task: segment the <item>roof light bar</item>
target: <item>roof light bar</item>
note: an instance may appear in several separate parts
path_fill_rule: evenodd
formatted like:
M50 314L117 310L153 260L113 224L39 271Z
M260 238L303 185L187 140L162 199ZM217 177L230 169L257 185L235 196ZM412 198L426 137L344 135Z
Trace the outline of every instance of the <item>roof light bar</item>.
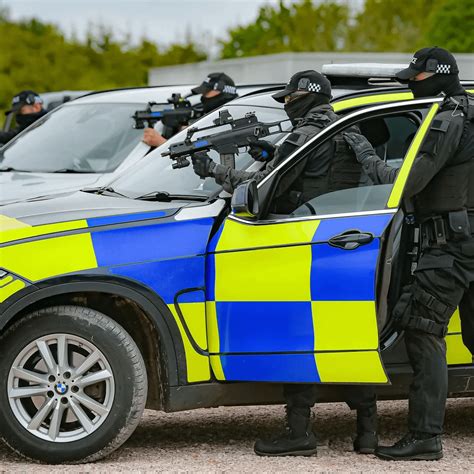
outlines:
M395 78L395 74L399 71L406 68L407 64L366 63L347 63L345 64L326 64L322 66L322 73L328 76L352 77L367 78Z

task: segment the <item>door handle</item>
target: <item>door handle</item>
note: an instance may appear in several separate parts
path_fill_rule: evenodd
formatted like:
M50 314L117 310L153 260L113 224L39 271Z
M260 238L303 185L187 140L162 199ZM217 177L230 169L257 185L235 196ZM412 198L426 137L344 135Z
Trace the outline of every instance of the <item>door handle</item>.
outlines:
M353 250L363 245L368 244L374 240L374 236L373 234L352 229L344 232L333 237L328 240L329 245L346 250Z

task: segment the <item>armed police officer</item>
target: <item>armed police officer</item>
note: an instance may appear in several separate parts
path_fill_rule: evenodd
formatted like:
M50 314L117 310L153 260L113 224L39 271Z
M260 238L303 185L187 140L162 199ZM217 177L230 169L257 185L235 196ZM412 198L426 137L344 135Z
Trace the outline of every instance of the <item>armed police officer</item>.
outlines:
M0 145L5 144L37 120L42 117L47 113L43 106L43 102L40 96L35 92L31 90L24 90L13 97L11 110L7 111L6 115L14 113L17 126L11 130L5 131L0 131Z
M220 107L226 103L238 97L237 90L234 81L227 74L220 72L209 74L207 78L198 86L191 90L192 94L201 94L201 103L200 105L202 114L206 114ZM146 128L144 132L143 141L148 145L154 147L160 146L168 140L153 128Z
M263 140L251 144L250 153L255 159L266 162L265 168L261 171L249 172L234 169L228 166L216 163L204 152L197 153L192 156L194 171L201 177L212 177L230 193L241 183L250 178L260 181L273 170L294 151L339 118L330 106L331 86L327 78L315 71L309 70L297 73L291 78L285 89L273 95L274 100L285 104L284 108L293 125L293 129L286 140L278 148ZM325 142L311 155L299 162L283 180L276 196L275 208L276 212L285 213L291 212L302 203L325 193L358 186L363 170L341 135L335 137ZM273 456L292 455L311 455L316 453L316 438L311 430L310 421L311 408L316 401L316 384L286 384L284 388L287 416L287 430L283 435L269 440L258 440L255 445L255 452L259 455ZM357 410L357 428L358 434L353 446L356 450L363 453L373 453L377 445L376 422L376 404L374 391L360 386L347 387L343 391L343 395L350 407Z
M445 98L415 161L405 187L404 198L413 200L415 216L421 227L422 250L412 284L407 287L394 308L393 314L400 328L405 330L406 347L414 373L409 396L408 434L392 446L378 448L375 454L384 459L439 459L443 456L441 439L448 386L445 337L449 320L465 294L464 306L472 309L472 293L465 295L474 279L474 102L460 84L455 58L443 48L434 47L417 50L408 68L396 74L400 82L407 82L416 99L442 94ZM376 184L393 183L399 171L390 167L376 155L370 143L361 135L350 133L344 136L364 169ZM472 331L474 314L462 313L463 330ZM469 339L467 332L463 338Z

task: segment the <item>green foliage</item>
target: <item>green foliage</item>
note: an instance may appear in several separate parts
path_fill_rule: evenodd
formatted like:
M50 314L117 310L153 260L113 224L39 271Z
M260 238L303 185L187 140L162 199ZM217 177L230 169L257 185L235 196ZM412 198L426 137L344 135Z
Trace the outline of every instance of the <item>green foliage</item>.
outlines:
M356 12L351 9L352 1L330 0L281 0L277 6L267 5L261 7L256 21L229 30L228 39L220 41L222 58L229 58L285 52L328 51L401 51L412 52L423 46L438 45L455 52L474 52L474 0L366 0L362 9ZM33 89L40 92L70 89L94 90L117 87L146 85L149 68L206 60L206 54L187 34L182 42L162 48L144 38L137 46L131 46L129 40L118 41L105 26L90 32L84 42L66 38L55 26L35 20L16 22L10 21L6 10L0 6L0 109L8 108L13 94L23 89Z
M444 0L366 0L364 8L355 18L355 22L349 32L348 38L347 49L353 51L393 52L404 51L411 52L425 46L424 29L427 24L427 19L432 11Z
M240 26L229 31L229 40L221 42L222 48L221 57L227 58L275 53L289 51L295 52L308 51L337 51L342 49L346 32L349 13L347 6L330 2L315 4L310 0L303 0L286 7L285 3L281 0L276 8L268 5L261 8L255 22L245 26Z
M363 7L360 11L355 12L348 7L354 4L349 0L345 3L335 0L298 0L290 5L282 0L275 6L268 5L261 8L255 22L228 30L228 39L221 42L222 49L221 56L227 58L293 51L335 51L412 52L424 46L436 44L456 52L474 52L474 0L365 0Z
M445 0L431 15L429 19L426 35L426 43L442 46L451 51L470 53L474 53L474 4L473 0Z
M39 92L71 89L82 90L95 90L118 87L147 85L148 79L148 70L153 67L200 61L206 58L206 54L188 39L185 44L173 44L166 48L160 48L155 44L143 39L138 46L131 47L126 42L117 41L108 29L102 27L96 32L90 32L86 41L68 40L55 26L43 23L35 19L21 22L11 22L4 11L0 10L0 110L8 107L14 94L23 89L32 89Z

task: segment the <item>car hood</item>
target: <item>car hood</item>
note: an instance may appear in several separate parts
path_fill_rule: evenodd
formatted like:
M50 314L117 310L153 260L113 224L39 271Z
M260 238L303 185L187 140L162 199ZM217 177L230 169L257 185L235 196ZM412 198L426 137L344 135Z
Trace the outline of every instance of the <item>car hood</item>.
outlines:
M82 189L84 187L94 185L104 174L91 173L83 174L53 173L19 172L0 172L0 205L18 202L42 196L58 194Z
M0 244L53 233L125 223L150 219L160 219L172 216L184 207L196 206L195 202L191 203L175 202L165 203L144 201L86 193L80 191L48 199L4 205L0 210Z

